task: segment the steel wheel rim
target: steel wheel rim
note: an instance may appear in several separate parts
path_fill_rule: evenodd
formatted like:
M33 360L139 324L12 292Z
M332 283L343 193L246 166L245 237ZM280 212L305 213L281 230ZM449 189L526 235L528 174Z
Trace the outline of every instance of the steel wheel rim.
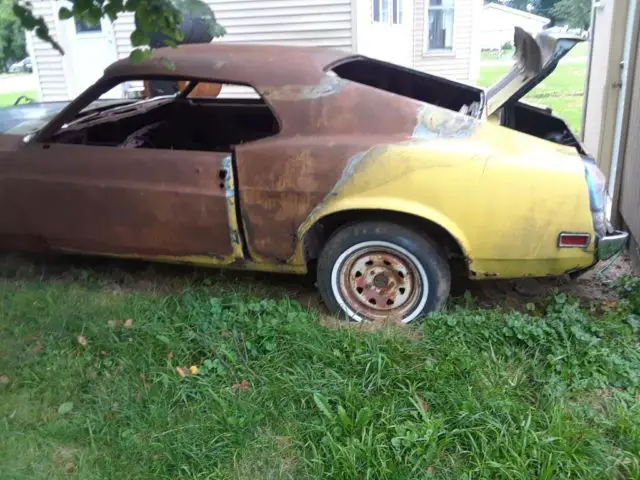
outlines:
M424 268L415 256L404 248L389 242L377 241L368 241L354 245L341 254L332 269L331 282L333 293L341 308L354 320L360 322L366 320L380 321L389 319L398 320L407 323L415 319L423 310L428 298L428 280Z

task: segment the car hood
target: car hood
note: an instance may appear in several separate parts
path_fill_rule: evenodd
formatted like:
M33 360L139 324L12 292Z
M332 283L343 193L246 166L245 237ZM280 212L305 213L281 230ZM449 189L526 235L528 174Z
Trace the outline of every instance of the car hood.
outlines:
M59 101L57 102L33 102L4 108L0 108L0 132L1 134L26 136L35 133L45 125L68 105L70 101ZM100 100L93 102L84 109L85 111L104 106L126 102L126 100L118 99L120 100Z
M486 101L487 115L490 116L506 104L515 102L519 100L552 73L560 60L577 44L584 41L584 38L576 35L543 31L539 33L534 37L520 27L515 27L514 40L515 51L514 58L514 64L510 71L495 84L486 91Z
M30 103L0 109L0 133L18 135L27 135L36 131L63 109L69 102L64 101L62 102Z

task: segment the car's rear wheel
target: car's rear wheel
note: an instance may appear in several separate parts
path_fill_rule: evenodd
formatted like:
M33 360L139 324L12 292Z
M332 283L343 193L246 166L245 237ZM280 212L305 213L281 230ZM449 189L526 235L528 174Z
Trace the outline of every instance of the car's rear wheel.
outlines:
M409 228L387 222L363 222L350 225L339 230L332 235L324 247L318 262L317 276L318 286L324 301L332 312L358 322L392 320L407 323L423 315L441 308L448 298L451 281L450 268L440 248L427 237Z

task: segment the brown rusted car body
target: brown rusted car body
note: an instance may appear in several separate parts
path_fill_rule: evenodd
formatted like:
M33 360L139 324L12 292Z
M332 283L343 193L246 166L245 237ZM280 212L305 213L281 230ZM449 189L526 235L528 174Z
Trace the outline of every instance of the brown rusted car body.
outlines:
M390 143L407 140L416 128L416 117L423 104L411 99L387 94L326 74L327 67L346 57L346 53L324 49L267 46L197 45L157 51L154 60L135 65L123 59L107 69L102 80L86 91L24 144L21 138L3 135L0 180L0 237L4 247L94 253L209 264L261 264L263 269L304 272L310 251L304 253L299 229L341 180L349 180L349 159L379 143ZM110 86L129 78L158 78L170 74L187 79L251 85L263 96L279 121L278 135L239 145L228 152L209 152L124 148L54 143L51 139L77 112ZM163 58L174 64L170 73ZM315 248L310 239L306 249ZM389 171L390 178L398 172Z
M510 80L510 95L498 101L500 89L493 90L493 111L509 100L522 120L516 125L495 125L487 116L487 93L481 89L336 50L317 48L211 44L157 50L153 59L137 64L121 59L106 70L103 78L25 140L16 135L2 135L0 142L0 246L23 250L52 250L305 274L335 228L357 220L382 218L423 231L452 257L465 261L471 278L553 275L584 269L595 263L597 243L584 164L586 153L564 123L547 112L516 103L526 88L551 71L546 67L532 76ZM85 111L99 96L122 82L165 79L190 80L190 85L176 95L142 100L94 115ZM260 102L226 102L218 97L206 104L188 95L204 83L253 86L261 98ZM141 145L140 137L117 133L129 124L146 133L136 122L166 110L171 128L153 140L166 146ZM557 241L560 232L583 232L589 243L582 249L559 248ZM235 140L205 148L208 139L219 137L223 131ZM569 50L552 43L551 64ZM228 107L254 112L239 122ZM233 133L249 126L259 133L236 138ZM96 143L86 125L97 128L105 137ZM194 140L188 149L180 140L187 138Z

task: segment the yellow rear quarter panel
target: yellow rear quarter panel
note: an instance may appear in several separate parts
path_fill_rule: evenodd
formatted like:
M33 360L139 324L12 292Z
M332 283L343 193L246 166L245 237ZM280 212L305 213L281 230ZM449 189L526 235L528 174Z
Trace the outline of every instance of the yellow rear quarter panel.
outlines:
M302 235L314 222L326 215L345 210L373 209L406 212L434 222L447 230L459 243L468 260L472 278L558 275L594 264L594 240L587 249L561 249L556 246L559 232L587 232L594 236L583 163L575 150L483 122L468 136L419 140L415 139L399 144L375 147L354 159L330 195L320 204L301 228Z

